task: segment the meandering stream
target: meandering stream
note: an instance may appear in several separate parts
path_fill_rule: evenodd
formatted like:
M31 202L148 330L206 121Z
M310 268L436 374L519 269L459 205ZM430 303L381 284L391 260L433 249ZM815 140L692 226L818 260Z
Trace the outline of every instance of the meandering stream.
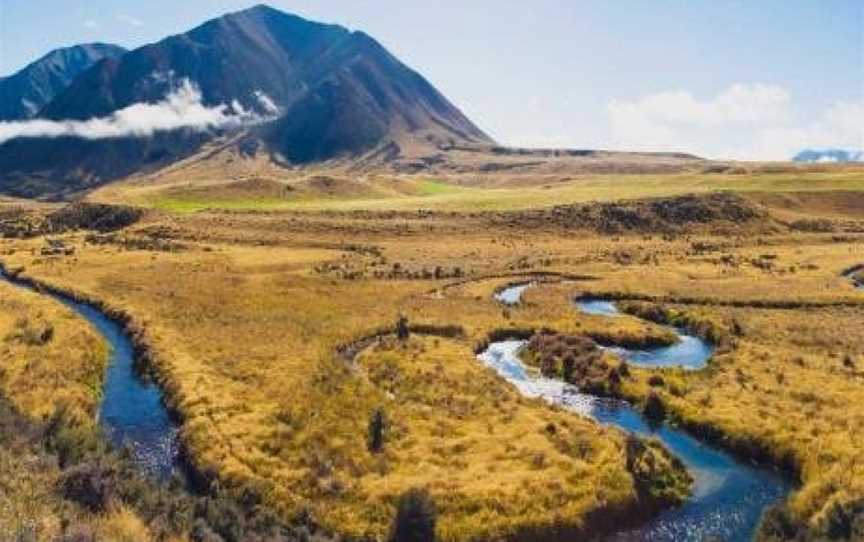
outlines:
M640 527L613 535L610 540L619 541L642 540L679 541L702 541L713 537L729 542L745 542L752 539L762 513L766 507L784 498L793 487L788 480L773 470L750 465L690 436L684 431L665 425L653 427L632 407L623 401L604 399L581 393L576 387L559 380L545 378L536 370L525 365L518 356L527 342L512 340L492 343L478 358L519 390L524 396L542 399L598 421L643 436L657 438L685 464L694 479L693 495L682 506L666 511ZM696 348L662 348L639 351L614 350L626 358L639 358L647 365L668 367L681 365L691 368L703 366L713 351L711 345L703 344ZM614 317L618 315L617 308L610 302L596 300L582 303L579 308L587 313ZM516 304L524 289L515 295Z
M791 489L790 482L772 470L749 465L670 426L651 427L628 403L583 394L575 387L562 381L546 378L524 364L519 355L526 342L514 340L493 343L477 357L513 385L525 396L542 399L598 421L636 434L658 438L689 469L695 480L693 496L680 507L668 510L638 528L613 535L610 540L621 541L637 540L700 541L713 536L728 542L744 542L752 538L762 512L767 506L782 499ZM99 421L112 445L130 448L134 460L146 474L162 479L171 476L179 467L178 429L172 420L157 386L140 378L134 367L134 347L122 325L93 306L59 293L44 291L26 281L10 276L0 266L0 279L18 287L48 295L71 309L90 323L112 347L106 372ZM702 367L711 355L712 347L700 339L681 334L683 346L641 350L611 349L637 365ZM579 308L587 313L612 317L618 316L617 308L608 301L580 301ZM530 284L520 284L499 292L495 297L505 304L517 304Z
M128 447L135 462L147 474L162 480L168 478L178 469L180 450L177 426L173 422L163 401L162 391L156 385L141 378L134 369L134 346L120 323L110 318L94 306L74 300L69 296L42 290L25 281L12 277L0 267L0 279L17 287L47 295L71 309L91 324L110 346L110 357L106 370L99 413L99 422L110 442L117 448Z
M684 329L672 327L677 336L677 342L667 346L639 349L626 348L615 346L602 348L621 357L634 366L643 367L681 367L694 370L704 368L714 352L714 345L700 338L690 334ZM612 317L620 316L621 314L614 302L594 299L583 299L575 302L577 308L585 314Z

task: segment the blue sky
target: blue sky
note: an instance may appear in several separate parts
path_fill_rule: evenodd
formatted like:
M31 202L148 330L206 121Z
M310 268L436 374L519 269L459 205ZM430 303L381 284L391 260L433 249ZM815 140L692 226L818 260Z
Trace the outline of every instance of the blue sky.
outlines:
M429 79L480 126L502 143L515 145L687 151L720 158L785 158L805 146L864 147L864 2L857 0L702 0L619 0L606 2L582 0L485 0L418 2L399 0L270 0L272 6L310 18L364 30ZM258 3L244 0L150 0L143 2L96 0L0 0L0 74L9 74L52 48L97 39L134 47L186 30L209 18Z

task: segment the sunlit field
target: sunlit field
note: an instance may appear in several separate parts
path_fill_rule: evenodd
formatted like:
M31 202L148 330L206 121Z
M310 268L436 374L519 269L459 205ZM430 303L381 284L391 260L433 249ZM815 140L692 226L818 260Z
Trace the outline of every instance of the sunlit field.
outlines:
M436 177L371 175L348 181L342 174L294 176L281 173L231 182L214 182L204 173L193 185L185 178L129 182L104 188L92 197L97 200L130 202L173 212L187 213L214 208L241 210L271 210L398 211L422 209L465 212L478 211L520 210L565 204L672 196L681 194L726 191L756 193L839 192L864 190L864 169L850 166L831 170L778 168L780 172L706 173L685 173L674 175L566 175L513 174L511 180L503 182L494 176L472 175L453 175Z
M864 498L860 458L864 413L857 398L864 373L864 338L860 333L864 296L842 272L864 262L863 224L832 199L811 192L818 181L849 190L860 180L750 180L753 191L787 182L811 189L806 195L748 200L682 200L686 214L648 215L654 207L635 207L638 221L570 227L555 221L536 226L530 213L454 214L247 213L234 210L182 213L152 210L137 224L114 234L73 231L55 236L2 240L2 261L7 268L130 314L152 347L152 363L169 403L182 418L182 436L195 469L211 474L224 491L253 493L264 508L285 519L307 514L329 532L381 538L389 533L397 499L412 488L426 489L438 507L438 536L447 541L519 536L598 527L598 519L645 513L646 497L637 494L622 432L523 397L475 359L476 349L499 330L552 331L622 344L670 340L664 327L630 316L609 320L576 312L571 299L588 293L664 307L724 346L702 371L633 369L617 393L640 406L652 393L660 397L672 420L734 452L787 470L801 484L779 515L820 532ZM99 341L63 331L75 322L52 302L38 299L26 322L3 321L9 352L50 324L57 330L46 349L77 340L64 370L13 365L3 373L3 391L22 411L38 418L48 414L56 398L68 395L91 417L99 355ZM504 308L492 298L497 288L522 280L539 280L518 307ZM449 188L442 194L393 197L394 209L413 198L453 198L459 208L482 206L471 188ZM586 189L575 181L559 189L579 198L614 190L615 181L606 178ZM380 449L370 450L370 424L379 411L386 421ZM677 467L656 451L654 476L675 479ZM668 504L687 497L687 481L653 496ZM542 188L531 188L515 206L546 205ZM415 331L405 342L391 335L401 314ZM47 238L63 240L68 255L42 254ZM628 197L666 188L649 180ZM691 223L693 208L717 216ZM681 190L697 181L677 179ZM335 201L350 208L361 201ZM28 301L36 294L15 293Z

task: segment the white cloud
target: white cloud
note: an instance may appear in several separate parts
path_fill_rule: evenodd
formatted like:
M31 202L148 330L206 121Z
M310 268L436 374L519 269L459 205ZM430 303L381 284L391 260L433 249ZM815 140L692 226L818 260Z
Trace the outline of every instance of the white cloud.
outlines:
M143 21L140 20L130 15L123 13L116 15L117 20L135 27L140 27L144 25Z
M280 109L272 99L264 93L259 90L255 91L254 95L260 104L268 114L275 115L279 113Z
M668 91L646 96L634 101L611 101L608 110L614 146L622 149L643 150L670 150L690 152L713 158L787 160L802 149L814 147L862 148L864 143L864 98L857 102L837 102L826 111L811 117L809 121L801 120L804 112L796 110L792 95L781 87L761 84L735 84L711 98L701 101L686 91Z
M167 95L164 100L153 104L137 103L115 112L111 116L83 121L57 121L38 119L16 122L0 122L0 144L12 139L23 137L77 137L87 139L101 139L127 137L150 137L156 133L180 129L203 131L218 128L235 128L273 120L276 113L268 110L268 114L263 116L245 109L235 100L231 105L205 106L202 102L202 96L197 87L187 80L183 80L178 88ZM260 91L254 93L262 108L267 109L267 103L272 104L272 100Z
M98 23L94 20L91 19L83 21L83 25L84 27L90 29L95 29L98 27Z

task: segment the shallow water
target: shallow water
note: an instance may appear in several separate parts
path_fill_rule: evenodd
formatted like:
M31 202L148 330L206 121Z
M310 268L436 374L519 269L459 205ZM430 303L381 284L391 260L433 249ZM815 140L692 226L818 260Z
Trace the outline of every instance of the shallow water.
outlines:
M688 369L699 369L704 367L715 351L713 345L699 337L688 334L685 330L678 328L671 328L677 333L678 341L672 345L642 349L635 349L617 346L603 348L626 360L630 364L640 367L682 367ZM614 317L621 315L614 302L601 300L580 300L575 302L578 309L586 314Z
M595 299L590 299L586 300L581 300L574 302L579 310L585 314L603 316L608 316L612 317L621 316L614 302L610 301Z
M120 324L108 317L95 307L61 295L40 291L38 292L53 298L74 311L89 322L104 338L111 348L110 358L106 369L102 401L99 413L99 422L110 442L117 448L128 447L134 460L146 474L162 479L171 476L177 468L179 456L178 428L172 421L164 404L161 390L155 385L140 379L134 368L134 351L132 343ZM31 287L12 280L0 269L0 279L21 288L38 291Z
M494 294L494 298L501 303L505 305L518 305L521 301L521 297L525 290L532 286L532 283L523 283L510 286Z
M667 426L651 427L637 411L624 402L598 398L579 392L577 388L562 381L546 378L524 364L518 356L526 342L514 340L492 343L478 358L519 390L525 396L542 399L605 424L644 436L657 438L684 463L694 478L693 495L679 508L668 510L639 528L615 534L609 540L620 541L642 540L663 541L702 541L712 536L728 542L744 542L752 539L763 510L788 494L792 487L783 477L771 470L755 467L736 460L727 454L702 443L682 431Z

